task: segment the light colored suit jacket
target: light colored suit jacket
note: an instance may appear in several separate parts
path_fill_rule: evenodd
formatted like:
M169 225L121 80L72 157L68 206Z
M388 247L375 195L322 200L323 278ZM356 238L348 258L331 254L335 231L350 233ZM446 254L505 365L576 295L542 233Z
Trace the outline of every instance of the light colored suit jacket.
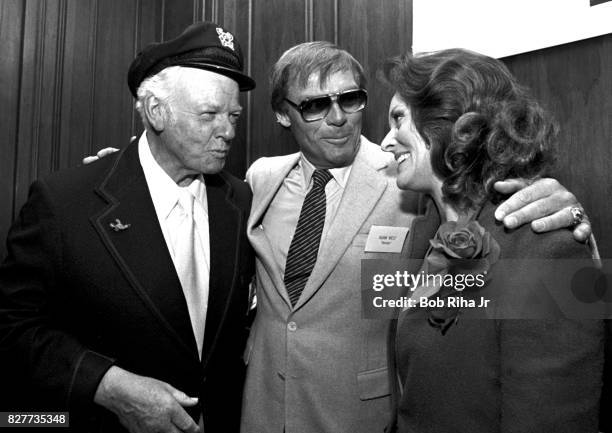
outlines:
M389 391L387 371L386 333L389 321L362 319L360 285L360 260L364 258L399 258L400 253L363 253L371 225L409 226L418 211L418 196L413 193L400 191L395 183L396 167L392 157L363 137L336 215L325 238L321 242L318 258L312 273L297 304L292 308L268 238L261 224L265 213L285 178L297 163L300 154L258 159L249 170L246 177L253 191L253 205L248 224L248 236L257 254L257 313L245 353L245 360L248 364L241 430L246 433L263 432L311 433L333 432L362 433L382 432L389 414Z

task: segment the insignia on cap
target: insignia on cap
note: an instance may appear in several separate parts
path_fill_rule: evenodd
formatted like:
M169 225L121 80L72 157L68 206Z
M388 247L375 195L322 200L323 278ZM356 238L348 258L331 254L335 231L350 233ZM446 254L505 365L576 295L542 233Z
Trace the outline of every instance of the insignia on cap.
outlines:
M217 34L222 45L227 47L235 51L233 40L233 35L229 32L224 32L222 28L218 27L216 29Z

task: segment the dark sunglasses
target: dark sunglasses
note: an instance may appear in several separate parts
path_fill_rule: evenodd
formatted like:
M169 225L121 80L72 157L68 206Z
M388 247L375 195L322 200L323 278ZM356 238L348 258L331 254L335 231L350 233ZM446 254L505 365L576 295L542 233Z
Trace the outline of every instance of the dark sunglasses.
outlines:
M367 91L364 89L354 89L341 92L308 98L297 104L286 98L284 99L299 112L305 122L312 122L325 118L329 112L334 102L337 102L342 111L347 114L355 113L364 109L367 103Z

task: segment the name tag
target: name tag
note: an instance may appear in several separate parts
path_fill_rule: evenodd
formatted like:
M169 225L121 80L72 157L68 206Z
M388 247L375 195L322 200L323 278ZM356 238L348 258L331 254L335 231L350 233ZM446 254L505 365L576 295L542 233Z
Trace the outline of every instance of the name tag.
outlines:
M380 226L372 225L366 243L364 251L367 252L382 252L397 253L401 252L405 240L409 230L409 227L402 227Z

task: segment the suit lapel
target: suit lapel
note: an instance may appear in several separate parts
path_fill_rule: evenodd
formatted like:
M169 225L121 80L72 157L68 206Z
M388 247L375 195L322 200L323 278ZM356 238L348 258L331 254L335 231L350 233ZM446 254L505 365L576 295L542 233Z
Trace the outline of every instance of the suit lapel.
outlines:
M440 224L440 218L433 200L422 195L422 200L425 200L425 213L416 217L413 222L404 252L406 257L412 259L423 259L430 245L429 240L433 238ZM418 269L410 271L415 273Z
M136 140L130 144L118 157L114 165L95 192L109 203L89 219L132 288L142 300L151 313L176 340L189 356L197 356L197 348L189 318L189 314L183 292L161 230L138 156L138 145ZM111 225L118 221L129 228L115 231Z
M244 227L242 211L232 202L233 190L221 175L206 175L205 178L208 206L210 241L210 275L208 305L202 359L203 365L205 366L214 350L227 310L233 295L233 291L237 289L236 279L237 275L236 269L238 245L240 244L240 232Z
M252 211L249 218L248 229L249 238L257 256L271 278L277 291L287 304L291 306L287 291L281 277L278 264L273 254L271 244L261 225L264 215L282 184L284 180L299 160L300 154L296 154L288 155L281 165L271 168L269 173L265 176L258 177L258 185L253 188L254 192Z
M363 142L360 150L353 164L349 178L337 212L325 238L321 240L318 257L310 277L299 300L294 308L298 308L309 300L318 290L326 279L336 266L357 233L378 202L387 187L387 179L377 171L386 167L386 163L377 163L377 161L369 161L365 147Z

